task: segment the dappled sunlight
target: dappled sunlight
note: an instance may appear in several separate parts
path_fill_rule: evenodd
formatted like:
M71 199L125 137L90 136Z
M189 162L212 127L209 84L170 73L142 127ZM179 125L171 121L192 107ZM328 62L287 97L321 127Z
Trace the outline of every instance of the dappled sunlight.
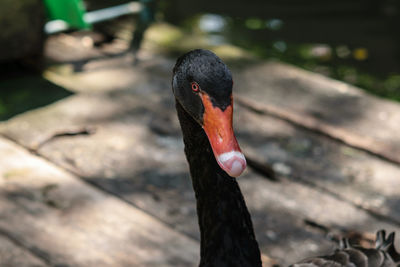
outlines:
M91 266L197 266L199 261L200 233L198 223L196 200L171 87L171 76L177 57L190 50L200 48L211 50L227 64L233 76L234 130L248 166L238 181L251 214L260 248L269 263L289 264L306 257L329 253L336 247L337 241L352 234L373 239L377 230L395 231L400 225L400 138L399 134L400 106L396 101L400 99L399 61L394 55L399 51L397 34L393 39L393 25L398 16L397 4L381 3L379 11L362 6L312 3L302 6L263 2L244 4L234 1L228 5L217 2L174 0L160 3L154 10L148 9L149 24L141 25L142 15L129 15L97 24L90 29L52 34L45 42L43 69L35 73L26 72L24 59L10 60L17 65L2 73L0 90L0 238L11 242L6 247L16 247L48 265ZM88 11L106 7L112 2L86 0ZM214 89L200 83L202 92ZM209 163L202 157L202 167Z
M336 240L347 232L370 233L374 235L378 228L386 228L396 232L397 227L383 222L376 218L371 218L369 214L354 206L347 206L344 195L332 199L332 195L318 187L310 187L295 178L286 179L282 177L280 182L267 181L263 176L250 172L239 180L240 185L250 209L258 240L262 249L285 265L301 260L305 256L314 256L331 253L337 247L337 243L328 241L330 239ZM321 236L305 223L308 219L328 229L329 238ZM386 205L392 202L388 197ZM286 250L280 250L281 245ZM395 244L400 245L399 239ZM311 175L310 179L317 179Z
M238 139L241 144L245 153L263 162L268 162L274 169L278 173L300 183L305 182L315 184L319 189L327 190L342 199L350 201L356 205L381 214L385 214L399 220L398 216L393 213L395 210L393 205L394 199L400 200L398 193L400 172L397 165L389 163L379 159L373 159L365 153L337 143L322 137L317 134L296 128L278 119L268 118L262 115L256 115L240 107L236 121L236 125L241 125L243 129L238 131ZM281 166L286 166L283 170ZM308 207L304 202L304 207ZM321 208L326 206L321 204Z
M2 161L0 166L2 185L0 189L0 197L2 198L1 213L4 218L0 224L2 228L12 232L17 231L24 242L33 245L41 250L47 249L50 262L60 264L64 262L89 265L96 264L105 265L122 264L151 264L161 263L169 258L190 265L197 261L197 245L192 240L172 234L165 230L165 226L144 213L94 188L90 187L70 174L22 150L14 144L6 141L0 141L1 147L7 150L9 156L7 161ZM186 250L185 256L180 255L180 260L175 259L182 250ZM24 162L24 169L20 169L18 162ZM174 249L165 250L166 246L172 246Z

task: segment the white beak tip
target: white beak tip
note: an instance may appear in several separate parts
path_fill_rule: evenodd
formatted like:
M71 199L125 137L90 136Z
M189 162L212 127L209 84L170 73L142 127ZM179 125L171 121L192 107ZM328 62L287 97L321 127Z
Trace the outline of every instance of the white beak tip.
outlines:
M218 156L217 161L220 166L226 173L232 177L237 177L241 175L245 169L246 167L246 161L244 156L241 152L237 151L231 151L222 154Z

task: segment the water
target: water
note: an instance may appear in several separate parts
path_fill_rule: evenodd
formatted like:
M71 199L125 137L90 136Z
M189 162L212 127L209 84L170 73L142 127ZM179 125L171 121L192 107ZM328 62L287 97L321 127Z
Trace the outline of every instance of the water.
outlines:
M346 1L328 1L325 6L317 4L312 1L304 1L300 4L285 5L277 3L270 4L258 1L253 1L238 8L235 1L223 7L221 3L217 2L206 1L201 4L193 2L187 3L179 0L175 0L173 15L170 9L166 8L165 12L169 21L186 29L200 30L204 34L208 34L210 45L218 45L228 43L244 48L262 58L267 59L277 59L360 87L378 96L400 101L400 33L398 29L400 22L400 1L387 1L383 4L377 1L369 1L368 5L356 0ZM206 13L201 10L218 11L211 13Z

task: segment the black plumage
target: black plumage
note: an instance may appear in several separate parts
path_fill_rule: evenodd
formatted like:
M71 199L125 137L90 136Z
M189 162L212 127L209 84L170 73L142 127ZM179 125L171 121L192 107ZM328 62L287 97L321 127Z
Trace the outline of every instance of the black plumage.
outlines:
M200 266L231 267L255 267L262 266L259 248L255 236L250 215L247 209L243 196L235 179L231 177L218 165L203 124L203 118L205 111L202 95L207 95L211 100L214 107L223 111L231 105L232 81L231 74L225 64L212 52L204 50L194 50L184 55L178 59L173 71L172 87L176 100L176 107L182 130L185 147L185 153L189 164L191 176L197 202L197 210L201 236L201 259ZM376 249L368 249L350 246L346 241L342 242L342 246L331 255L306 259L292 266L300 267L323 266L386 267L399 266L400 258L394 247L394 232L386 238L384 231L380 231L377 236ZM191 85L194 82L198 83L202 91L192 90Z
M216 162L206 135L199 124L184 110L178 101L176 107L183 134L186 156L189 163L193 186L197 202L197 210L201 236L201 259L200 266L231 267L254 267L261 266L260 252L256 241L250 216L239 187L235 179L229 176L220 168Z
M386 239L386 233L384 230L380 230L377 234L376 241L376 248L365 248L357 246L351 246L347 240L343 240L340 246L332 255L317 257L306 259L298 263L292 265L290 266L297 267L329 266L335 266L374 267L396 267L400 266L400 254L394 249L394 233L391 233Z

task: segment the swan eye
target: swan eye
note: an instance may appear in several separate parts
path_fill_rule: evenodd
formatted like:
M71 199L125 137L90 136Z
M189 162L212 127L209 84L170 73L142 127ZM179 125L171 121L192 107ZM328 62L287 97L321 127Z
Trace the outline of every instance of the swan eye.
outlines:
M195 92L199 92L200 88L200 87L196 82L192 82L191 85L192 90Z

